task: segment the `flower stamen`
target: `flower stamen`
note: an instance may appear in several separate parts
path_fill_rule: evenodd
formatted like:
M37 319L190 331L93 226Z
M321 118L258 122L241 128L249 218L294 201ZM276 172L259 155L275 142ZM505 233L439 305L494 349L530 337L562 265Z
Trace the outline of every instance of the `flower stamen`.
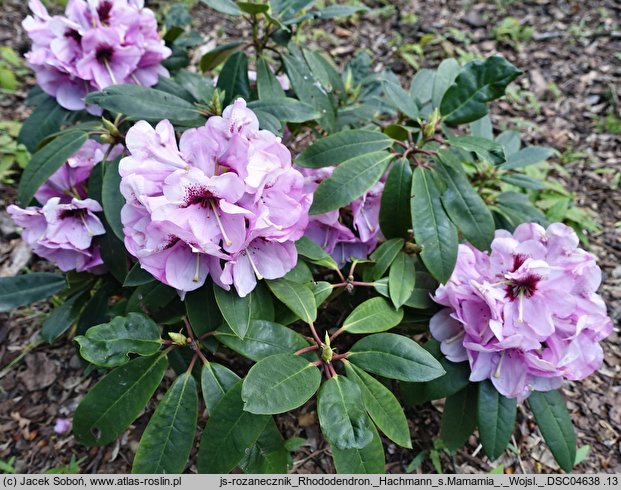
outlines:
M209 201L215 216L222 235L225 242L227 246L231 246L232 242L227 235L222 223L216 206L213 200Z

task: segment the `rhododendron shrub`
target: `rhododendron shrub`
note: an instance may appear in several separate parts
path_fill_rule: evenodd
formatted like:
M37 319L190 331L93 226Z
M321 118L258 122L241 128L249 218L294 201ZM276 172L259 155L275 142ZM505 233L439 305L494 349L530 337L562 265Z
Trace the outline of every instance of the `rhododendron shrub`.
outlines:
M135 0L71 1L64 16L50 17L38 2L31 3L34 16L24 22L34 44L28 58L46 95L35 89L29 98L36 107L19 136L33 153L9 211L35 253L65 273L34 272L0 280L0 312L54 296L56 306L45 319L40 336L47 342L74 341L95 382L59 433L70 429L81 444L101 447L122 436L142 413L165 378L167 389L141 435L131 470L142 473L182 473L191 456L199 472L226 473L239 468L246 473L286 473L292 441L285 442L273 416L312 406L339 473L383 473L385 440L411 450L410 428L403 407L445 398L438 446L454 452L476 431L485 454L493 461L506 450L518 417L522 425L529 412L516 410L518 402L528 406L560 467L569 472L575 463L576 438L559 387L583 379L602 365L601 341L611 332L611 322L597 290L602 276L594 257L579 246L578 230L548 221L527 192L534 180L522 170L555 154L543 147L520 148L515 133L495 133L487 109L522 72L499 55L461 65L454 58L417 72L405 88L394 73L374 70L374 61L362 52L340 67L323 52L295 44L300 22L364 13L365 7L340 5L317 10L311 2L203 2L241 22L251 22L252 40L233 40L203 55L197 68L183 69L190 32L178 24L183 6L173 6L161 29L163 46L152 14ZM160 62L174 50L168 78ZM197 423L202 424L200 441L195 441Z

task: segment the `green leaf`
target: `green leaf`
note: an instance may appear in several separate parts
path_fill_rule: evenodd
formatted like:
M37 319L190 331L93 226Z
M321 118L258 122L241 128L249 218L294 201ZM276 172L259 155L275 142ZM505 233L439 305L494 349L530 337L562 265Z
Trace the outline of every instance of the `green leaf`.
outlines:
M412 185L411 213L415 238L417 243L423 247L420 257L431 274L442 283L446 283L451 275L457 259L458 241L457 229L449 219L442 207L440 192L434 180L430 170L419 167L414 170Z
M195 334L199 336L203 334L217 329L224 321L217 304L214 292L214 288L207 284L196 290L187 293L184 301L186 309L187 317Z
M475 384L471 384L460 391L446 399L441 425L441 437L448 449L454 451L460 448L466 441L475 429L477 424L477 388Z
M389 389L379 381L351 363L345 361L345 365L347 376L353 380L360 387L365 407L373 421L386 436L393 441L403 447L412 449L410 434L408 424L404 412L396 398Z
M243 12L254 15L268 12L270 8L268 4L261 4L249 2L238 2L238 6Z
M295 243L298 254L304 257L313 264L329 268L334 270L338 270L338 266L335 260L325 252L325 250L308 238L304 236Z
M576 437L573 425L564 400L559 391L540 392L536 391L528 397L528 402L540 430L556 461L564 471L571 472L576 458Z
M289 18L295 16L299 12L305 8L309 6L315 2L315 0L270 0L269 2L273 13L279 18Z
M516 174L511 174L509 175L503 175L500 180L509 184L515 186L526 189L540 190L545 188L545 185L543 181L534 178L526 175Z
M362 392L356 383L343 376L336 375L323 384L318 396L317 409L321 428L325 437L331 445L339 449L362 449L372 442L373 436L372 424L363 407Z
M386 95L387 95L388 99L397 110L404 114L409 118L416 121L420 116L418 107L413 97L398 84L392 81L386 80L382 80L382 86Z
M506 163L501 164L500 168L507 170L520 168L542 162L553 156L556 152L553 148L536 146L530 146L516 152L508 157Z
M95 237L95 243L99 245L101 256L104 263L110 272L118 282L122 284L127 276L128 272L128 263L126 251L123 240L120 240L113 232L106 220L103 224L105 230L104 234Z
M321 115L315 108L308 104L293 98L285 97L262 99L250 102L247 106L253 110L257 110L272 115L280 121L295 123L301 123L313 120L318 119Z
M249 99L250 93L248 74L248 59L245 53L241 52L235 52L227 58L218 78L217 84L217 88L225 91L225 97L223 102L225 106L234 101L237 96L241 97L245 99Z
M270 100L285 98L286 95L275 75L271 71L267 62L263 56L257 58L257 87L259 99L272 99Z
M155 279L150 273L142 268L138 262L132 268L127 275L123 284L123 287L132 287L139 286L153 282Z
M453 83L458 75L460 70L460 66L456 59L450 58L442 61L439 66L433 79L432 98L432 106L435 108L439 107L444 96L448 89Z
M361 449L354 448L348 449L340 449L334 446L332 448L332 453L336 471L341 474L384 474L385 459L383 446L378 433L374 426L371 423L371 428L373 435L371 442Z
M254 445L270 420L271 416L253 414L243 410L243 401L241 397L242 382L241 380L231 387L215 407L203 431L197 456L197 465L199 473L223 474L229 472L241 462L245 455L247 450Z
M232 41L234 42L225 43L206 53L201 57L200 66L201 71L204 72L214 69L227 59L232 54L242 50L245 46L242 41Z
M390 333L380 333L365 337L354 344L347 359L353 364L365 370L388 378L406 381L428 381L442 376L445 372L440 363L416 342L407 337Z
M41 336L47 343L52 343L69 329L77 320L80 314L82 308L88 299L88 292L77 294L67 300L61 305L53 309L43 324L41 332Z
M384 151L378 151L358 156L341 163L334 171L331 177L320 183L314 194L314 200L310 210L310 214L321 214L344 206L349 204L362 195L381 179L392 157L391 154Z
M243 339L250 325L252 314L252 293L242 298L238 296L235 290L227 291L214 284L213 288L216 301L221 313L227 324L236 335L241 339Z
M115 440L138 417L157 388L162 380L167 367L166 357L162 355L137 358L122 366L115 369L104 377L90 390L77 407L73 421L73 432L79 442L91 446L103 446Z
M213 9L217 11L228 15L237 16L241 16L243 12L237 5L235 1L231 0L200 0L205 4Z
M326 63L329 63L320 54L314 51L306 49L303 49L303 55L305 60L311 71L319 81L321 85L327 92L331 92L333 88L331 80L331 75L328 71Z
M102 205L105 217L110 227L116 236L122 241L124 240L123 225L121 221L121 209L125 204L125 200L120 190L121 177L119 173L119 167L120 157L112 161L101 162L100 165L104 165L104 174L102 184Z
M520 150L521 144L521 135L518 131L510 130L505 130L497 136L496 141L504 146L506 157L511 157Z
M213 82L213 80L198 73L190 72L186 70L180 70L175 76L175 81L184 89L188 92L193 99L202 102L211 102L215 88Z
M380 132L376 131L358 129L344 131L319 139L313 144L305 149L296 159L296 164L303 167L312 168L319 168L338 165L353 158L383 150L390 147L393 143L392 139Z
M318 368L302 357L291 354L277 354L261 360L251 368L243 382L242 397L245 403L244 410L256 414L273 414L282 413L295 409L307 402L315 393L319 387L321 380L321 374Z
M487 115L469 124L470 131L472 136L493 140L494 138L493 128L491 119L489 115Z
M506 159L503 146L497 142L483 138L472 136L449 137L449 144L456 147L467 151L474 152L482 159L494 164L498 165L506 161Z
M0 277L0 312L5 312L21 306L26 305L45 299L62 290L66 285L66 281L63 275L44 272L31 272L24 275L9 277Z
M451 153L441 150L438 159L441 165L437 167L448 187L441 197L443 206L452 222L459 228L465 239L481 250L488 249L494 237L495 226L492 214L483 200L471 184L464 172L458 167L453 166L449 157L454 158Z
M78 151L87 140L88 136L85 132L79 131L71 131L62 133L54 139L32 155L33 156L23 172L18 189L18 200L23 207L28 206L32 200L36 192L67 160L71 156Z
M370 269L369 278L372 280L376 280L382 277L388 269L403 247L405 241L401 238L392 238L381 244L369 257L377 263Z
M197 108L185 100L175 95L151 88L137 85L112 85L101 91L88 94L85 100L89 103L95 104L109 111L126 115L131 120L146 120L156 122L167 119L174 125L191 126L199 126L204 124L205 120L198 112Z
M417 71L411 81L409 92L411 97L415 98L421 106L431 101L435 75L435 71L428 69L422 69Z
M387 177L382 194L379 221L382 232L386 238L402 237L404 238L408 236L408 230L411 229L410 196L412 176L412 170L407 159L399 158L394 163Z
M314 322L317 317L317 308L314 296L312 292L306 285L293 283L285 279L266 281L273 294L305 322L310 323Z
M174 382L158 406L150 420L142 436L133 462L132 473L141 474L169 473L176 474L182 473L187 463L194 440L198 410L198 398L196 382L191 373L182 373Z
M257 361L276 354L285 353L292 353L303 348L308 347L308 343L303 336L292 330L282 325L272 322L260 320L252 320L244 338L242 340L227 327L221 327L216 332L217 339L229 348L252 360Z
M484 450L491 461L496 460L505 450L509 442L514 429L517 411L517 406L516 399L509 399L500 394L490 380L485 380L479 384L478 403L478 421L480 440Z
M37 149L40 142L50 135L59 131L63 123L68 117L72 113L59 105L55 98L45 94L45 98L35 109L27 119L23 122L17 139L18 143L24 144L30 153L34 153Z
M506 86L523 73L501 56L492 56L484 60L475 60L465 65L453 83L443 96L440 105L440 109L444 122L450 125L456 125L474 121L488 114L487 102L494 100L504 95Z
M400 250L390 267L389 274L389 289L390 297L396 309L399 308L407 302L414 290L416 277L415 272L415 265L414 258Z
M201 389L203 397L208 413L211 414L218 403L228 390L236 384L241 379L236 374L229 369L217 363L210 362L203 365L201 373Z
M375 297L364 302L357 306L344 321L342 329L350 333L361 334L380 332L388 330L399 324L403 317L403 310L399 309L395 310L384 298L379 297Z
M139 313L130 313L125 317L116 317L111 322L91 327L84 336L79 336L74 339L80 346L80 353L83 358L95 365L105 367L115 367L129 362L129 353L133 353L143 356L150 356L158 352L162 345L160 337L160 330L156 323L149 318Z
M318 309L324 301L329 297L333 290L332 284L328 282L324 281L310 283L310 287L315 297L315 301Z
M240 468L247 474L282 474L287 473L289 455L282 437L274 420L272 419L268 423L255 444L247 451L245 456L239 464Z
M359 12L365 12L369 10L367 7L356 5L331 5L326 7L321 10L314 12L314 16L320 19L328 19L342 17L347 17Z

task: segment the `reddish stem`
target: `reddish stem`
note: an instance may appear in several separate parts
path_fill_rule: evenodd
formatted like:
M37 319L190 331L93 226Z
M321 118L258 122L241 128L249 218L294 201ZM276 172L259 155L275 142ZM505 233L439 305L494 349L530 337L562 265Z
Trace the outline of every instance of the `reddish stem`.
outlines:
M311 362L312 365L315 366L320 366L323 362L322 360L319 360Z
M355 281L351 281L351 284L354 286L373 287L377 284L374 282L365 282Z
M341 360L347 358L350 354L348 351L347 353L341 354L333 354L332 360L334 361L337 360Z
M343 328L342 327L335 331L330 338L331 343L333 340L344 332Z
M184 322L186 327L187 332L190 339L194 339L194 335L189 321L187 318L188 317L183 317Z
M215 335L216 332L214 331L209 331L211 332L207 332L199 337L198 338L199 342L200 341L204 339L209 336Z
M307 347L306 347L299 350L294 353L294 355L300 355L307 352L314 351L319 349L319 346L317 345L312 345Z
M207 364L209 364L209 362L206 358L204 354L201 352L200 347L197 346L196 350L195 351L196 355L200 358L204 365Z
M190 363L186 372L190 373L191 372L198 357L196 353L192 358L192 359Z
M322 347L323 345L323 343L318 335L316 330L312 321L310 321L309 324L313 337L317 343L318 347Z
M337 374L334 367L331 363L328 363L327 366L330 372L332 377L336 377L337 375Z

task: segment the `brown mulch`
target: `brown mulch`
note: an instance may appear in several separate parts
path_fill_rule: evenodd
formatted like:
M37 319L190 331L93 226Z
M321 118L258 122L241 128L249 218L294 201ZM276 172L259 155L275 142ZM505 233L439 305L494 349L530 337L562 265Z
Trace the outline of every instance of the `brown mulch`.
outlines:
M339 62L344 62L360 47L371 51L378 67L390 67L406 80L414 70L397 52L401 44L413 44L432 37L419 61L422 66L436 67L442 58L465 51L485 55L500 52L526 73L517 81L518 99L493 103L493 117L497 127L521 128L528 143L552 146L568 156L563 165L569 176L562 177L580 205L593 211L602 231L590 237L590 248L599 258L605 278L601 290L615 324L615 331L604 344L606 362L598 372L583 382L566 384L564 390L576 428L579 446L591 445L590 453L576 471L593 472L621 472L621 350L618 339L621 320L621 194L617 188L621 171L621 135L602 132L597 125L611 111L618 111L621 82L621 46L621 5L613 0L576 1L472 2L454 1L428 1L366 2L380 9L353 22L325 23L322 30L307 32L307 42L329 48ZM143 416L116 442L103 448L84 448L69 435L56 435L53 429L56 418L68 418L94 381L83 377L83 368L72 344L62 341L54 345L36 347L6 373L0 371L0 461L16 456L15 466L18 472L37 472L68 463L71 455L84 459L80 471L128 473L136 446L149 414ZM514 443L517 451L507 451L497 462L489 464L473 435L466 447L452 456L441 455L445 472L481 473L503 463L508 473L554 472L558 469L526 410L520 409ZM318 428L315 407L311 405L279 418L279 425L285 437L302 436L308 443L294 455L294 471L306 473L334 472L330 456ZM12 362L34 342L47 309L43 304L0 316L0 367ZM404 450L385 440L388 472L402 473L419 450L431 448L438 432L441 402L407 409L415 450ZM31 261L3 208L14 199L14 190L0 185L0 273L18 270ZM24 52L28 46L19 24L25 13L25 3L7 0L0 15L0 43ZM193 14L209 44L239 35L239 26L199 5ZM495 40L492 29L509 15L535 31L531 39L512 45ZM23 119L27 111L24 106L25 90L11 96L0 95L0 119ZM419 471L435 471L427 459Z

